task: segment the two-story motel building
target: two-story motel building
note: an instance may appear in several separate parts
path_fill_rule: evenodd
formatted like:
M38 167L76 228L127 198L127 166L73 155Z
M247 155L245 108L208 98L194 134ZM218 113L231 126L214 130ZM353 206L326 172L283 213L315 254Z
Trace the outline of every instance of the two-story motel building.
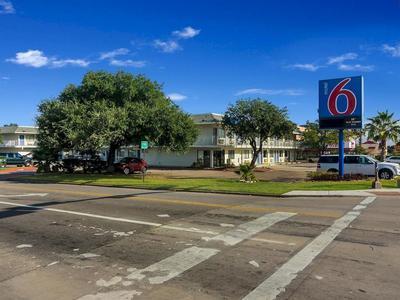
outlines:
M252 157L252 149L250 145L246 143L241 143L235 138L228 137L221 124L223 115L211 113L191 115L198 129L199 135L196 141L185 154L160 150L155 147L144 152L142 156L151 166L168 167L189 167L195 165L211 168L221 167L225 165L239 165L243 163L250 162ZM299 150L298 143L295 139L288 140L280 139L271 139L263 144L263 148L262 155L258 158L257 165L268 165L278 163L295 161Z
M226 165L239 165L243 163L250 162L252 157L252 149L248 143L242 143L234 138L229 138L221 125L222 115L213 113L208 113L204 114L194 114L192 117L198 129L199 134L197 139L187 152L183 153L169 152L155 147L142 151L141 155L152 167L191 167L195 165L208 168L217 168ZM2 143L0 143L0 153L19 153L23 155L31 154L33 150L37 147L37 140L38 128L33 126L7 126L0 127L0 131L2 138ZM298 142L295 140L271 139L263 144L263 152L258 159L257 165L266 165L285 162L291 162L296 160L299 151ZM136 147L123 147L115 153L117 159L127 156L136 156L138 152Z
M33 126L20 126L16 125L14 126L6 126L0 127L0 133L1 137L0 146L0 153L18 153L22 155L26 155L31 154L33 150L37 147L37 140L38 128Z

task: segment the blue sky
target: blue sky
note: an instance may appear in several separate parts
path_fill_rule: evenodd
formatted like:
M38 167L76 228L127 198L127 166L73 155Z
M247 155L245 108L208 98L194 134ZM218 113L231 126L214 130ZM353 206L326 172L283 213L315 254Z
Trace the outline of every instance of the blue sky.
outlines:
M125 71L145 75L163 84L164 91L186 111L191 113L212 112L223 113L228 105L241 97L262 97L280 106L287 106L293 121L300 123L317 118L318 95L318 80L323 79L356 75L363 75L365 79L365 110L367 118L380 110L390 109L400 117L400 1L212 1L81 1L77 0L55 1L0 0L0 124L14 122L25 125L33 125L37 106L41 100L55 97L69 83L79 83L84 73L90 70Z

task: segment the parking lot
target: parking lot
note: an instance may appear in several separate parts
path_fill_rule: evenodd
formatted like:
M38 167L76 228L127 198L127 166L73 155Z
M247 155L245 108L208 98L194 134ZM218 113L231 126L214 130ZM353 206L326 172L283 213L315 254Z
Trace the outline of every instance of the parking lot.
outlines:
M400 267L398 256L400 248L400 206L397 195L329 197L297 197L283 198L124 189L114 188L6 182L0 183L0 299L244 299L399 299L398 278Z

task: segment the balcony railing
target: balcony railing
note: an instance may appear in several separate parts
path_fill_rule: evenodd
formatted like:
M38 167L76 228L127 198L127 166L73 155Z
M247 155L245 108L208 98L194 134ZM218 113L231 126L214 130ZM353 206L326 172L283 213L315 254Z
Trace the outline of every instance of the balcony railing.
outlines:
M247 143L240 143L234 138L224 137L204 136L200 136L194 144L193 146L213 146L211 145L220 146L227 146L234 147L247 148L251 146ZM266 148L294 149L299 148L299 144L297 141L287 140L289 141L277 140L272 140L264 142L263 147Z
M0 143L0 147L33 147L37 146L37 142L35 141L25 141L22 143L18 141L14 140L9 140L7 141L3 141L3 143Z

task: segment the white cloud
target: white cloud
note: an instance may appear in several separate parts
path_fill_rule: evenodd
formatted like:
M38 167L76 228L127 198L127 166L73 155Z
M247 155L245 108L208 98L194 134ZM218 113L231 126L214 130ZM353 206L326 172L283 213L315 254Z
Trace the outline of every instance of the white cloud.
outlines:
M181 30L177 30L172 33L173 35L179 37L177 38L187 39L192 38L200 34L200 30L198 29L194 29L193 27L189 26L187 27L186 27Z
M338 64L342 63L347 60L353 60L358 58L358 54L351 52L338 56L334 57L332 57L328 58L328 63L329 65L334 64Z
M4 80L10 80L10 77L6 76L2 76L1 79Z
M16 57L14 58L7 59L7 61L22 65L38 68L48 65L49 61L48 57L44 56L43 52L38 50L29 50L25 52L18 52L16 53Z
M187 96L179 93L171 93L166 96L171 99L173 101L181 101L187 99Z
M305 93L301 90L297 89L281 89L275 90L269 89L253 88L249 88L251 89L247 89L239 91L235 94L235 96L239 96L251 94L271 95L275 95L294 96L299 96L304 94Z
M50 58L45 55L42 51L38 50L29 50L25 52L17 52L15 58L11 58L6 60L6 61L25 66L37 68L44 67L46 66L51 67L58 68L70 65L72 66L87 67L91 62L81 59L62 59Z
M309 63L305 63L307 64L295 64L288 66L293 69L298 69L302 70L311 71L313 72L318 70L319 69L323 67L321 66Z
M156 39L153 44L155 48L156 48L166 53L172 53L181 49L180 45L175 41L171 40L167 41L163 41Z
M107 59L111 59L117 57L115 56L127 55L130 51L129 49L125 48L119 48L108 52L104 52L100 54L100 59L102 60Z
M393 57L400 57L400 43L398 44L393 46L386 44L385 43L382 47L382 50L386 53L387 53Z
M0 0L0 14L11 14L15 13L15 10L12 3L10 1L6 0Z
M346 71L355 71L368 72L373 71L375 67L372 65L364 65L356 64L352 65L346 64L339 64L338 67L339 70Z
M122 67L132 67L141 68L145 66L146 64L146 62L144 61L134 61L129 59L127 60L121 60L113 59L110 61L110 65Z
M50 61L50 65L53 67L58 68L70 65L73 66L86 67L90 65L90 62L82 59L65 59L61 60L52 60Z

